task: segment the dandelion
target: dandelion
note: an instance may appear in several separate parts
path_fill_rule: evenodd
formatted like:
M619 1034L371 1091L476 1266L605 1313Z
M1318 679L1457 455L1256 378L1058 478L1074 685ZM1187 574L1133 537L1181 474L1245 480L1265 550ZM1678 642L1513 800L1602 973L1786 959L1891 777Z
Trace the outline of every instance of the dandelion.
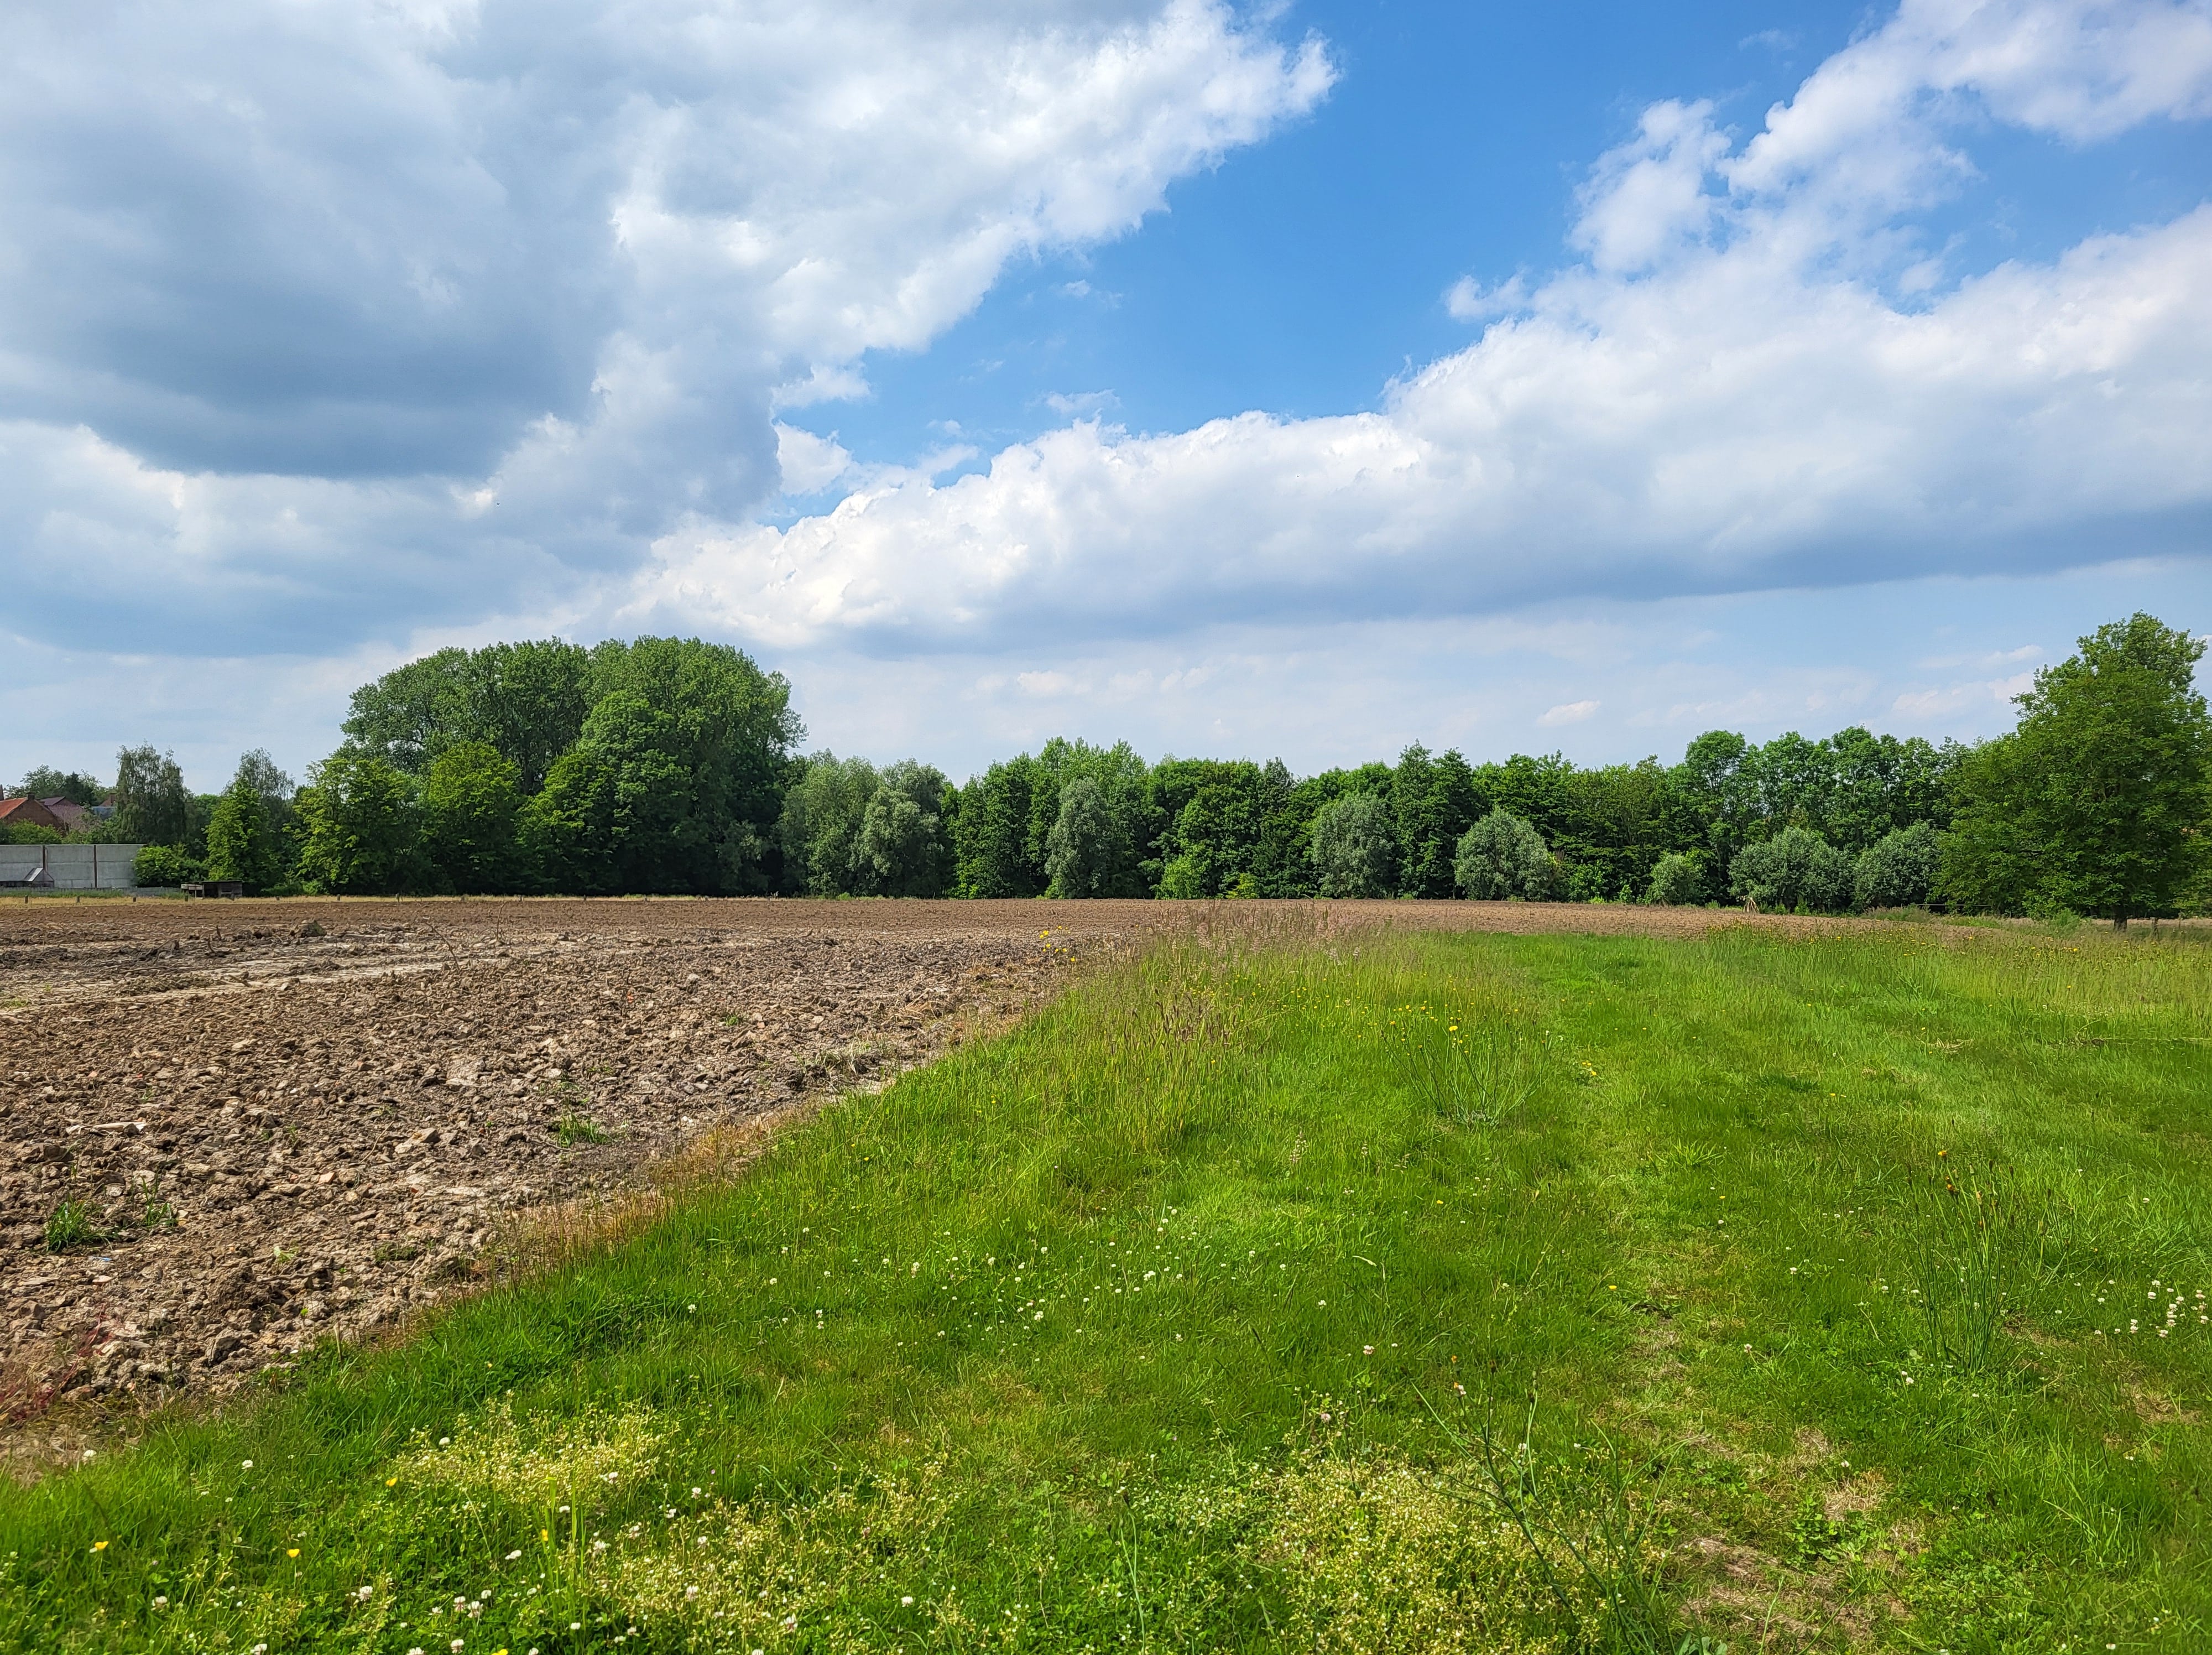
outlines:
M396 1487L398 1479L395 1476L386 1479L385 1487L389 1488Z

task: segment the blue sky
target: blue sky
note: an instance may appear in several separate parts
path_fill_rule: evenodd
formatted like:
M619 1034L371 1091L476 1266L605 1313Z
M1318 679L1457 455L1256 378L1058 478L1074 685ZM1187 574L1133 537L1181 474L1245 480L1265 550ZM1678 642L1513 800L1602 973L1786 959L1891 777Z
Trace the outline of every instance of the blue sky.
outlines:
M1972 738L2008 722L2007 697L2081 631L2137 606L2212 630L2212 3L1932 0L1897 7L1297 4L1267 11L1180 0L848 5L428 0L356 15L223 0L202 7L25 5L0 27L0 552L12 570L0 775L45 761L106 770L123 740L173 745L204 788L256 745L298 771L330 747L351 685L424 648L508 636L684 631L736 642L791 675L816 745L968 769L1057 732L1322 767L1425 741L1486 757L1557 747L1587 761L1673 754L1702 728L1876 727Z

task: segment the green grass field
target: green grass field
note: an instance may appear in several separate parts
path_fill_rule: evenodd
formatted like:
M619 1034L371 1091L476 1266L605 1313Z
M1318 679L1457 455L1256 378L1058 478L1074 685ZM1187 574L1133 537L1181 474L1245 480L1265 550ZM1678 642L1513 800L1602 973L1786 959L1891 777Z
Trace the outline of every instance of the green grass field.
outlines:
M465 1305L399 1350L329 1354L250 1404L156 1424L139 1446L0 1496L0 1647L30 1650L505 1651L1658 1650L2197 1651L2212 1645L2204 1409L2212 1406L2212 953L2201 936L1989 932L1900 924L1815 939L1736 929L1701 940L1237 931L1182 939L1108 969L1015 1031L794 1128L739 1182L690 1196L644 1232Z

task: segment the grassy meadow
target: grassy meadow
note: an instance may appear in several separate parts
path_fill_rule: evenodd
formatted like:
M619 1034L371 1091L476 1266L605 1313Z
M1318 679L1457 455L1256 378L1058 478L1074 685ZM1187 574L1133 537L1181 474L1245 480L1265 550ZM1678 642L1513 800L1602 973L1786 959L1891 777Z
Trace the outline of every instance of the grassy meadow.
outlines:
M459 1307L400 1349L327 1353L255 1399L155 1421L137 1446L0 1496L0 1648L52 1651L664 1652L1175 1651L2193 1651L2212 1646L2212 1462L2202 1416L2212 1404L2212 938L1868 925L1822 935L1732 928L1697 939L1293 931L1287 922L1185 936L1108 967L1013 1031L793 1128L739 1180L691 1193L648 1226Z

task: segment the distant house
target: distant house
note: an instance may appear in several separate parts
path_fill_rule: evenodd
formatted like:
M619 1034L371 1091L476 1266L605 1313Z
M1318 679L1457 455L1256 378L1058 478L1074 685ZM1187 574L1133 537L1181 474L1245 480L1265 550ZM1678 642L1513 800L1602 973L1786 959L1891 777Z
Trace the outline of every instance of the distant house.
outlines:
M98 818L94 809L64 797L53 797L37 800L53 815L64 832L78 832Z
M0 824L9 827L33 826L45 828L58 833L67 831L61 818L43 801L34 797L20 796L0 799Z

